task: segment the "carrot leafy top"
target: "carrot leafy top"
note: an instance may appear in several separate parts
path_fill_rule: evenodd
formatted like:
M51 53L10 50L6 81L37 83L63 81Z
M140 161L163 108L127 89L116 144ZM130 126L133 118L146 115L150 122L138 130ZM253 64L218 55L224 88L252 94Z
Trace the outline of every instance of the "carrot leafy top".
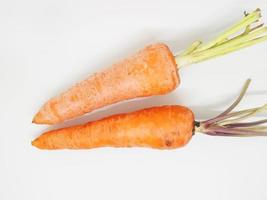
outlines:
M233 104L222 113L214 118L201 122L197 122L195 130L209 135L220 136L267 136L267 126L262 125L267 123L267 119L260 120L256 121L244 122L246 120L254 116L259 113L267 110L267 104L259 107L244 110L233 112L232 111L239 103L241 101L245 94L251 81L252 80L248 79L245 84L239 96Z
M264 27L264 23L258 23L261 17L261 13L260 9L256 9L256 10L250 13L243 13L245 14L244 18L213 40L205 44L200 41L195 41L190 47L180 54L174 57L179 68L188 65L206 60L215 57L222 55L244 48L261 42L267 40L267 27Z

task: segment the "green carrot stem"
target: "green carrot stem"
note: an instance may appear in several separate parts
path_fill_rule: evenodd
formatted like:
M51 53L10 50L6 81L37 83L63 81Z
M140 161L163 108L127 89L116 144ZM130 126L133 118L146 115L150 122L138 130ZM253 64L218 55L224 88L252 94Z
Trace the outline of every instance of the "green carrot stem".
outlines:
M238 23L217 37L217 38L203 45L201 41L197 41L192 44L189 48L180 54L174 57L179 68L193 63L197 63L208 59L223 55L246 47L251 46L264 41L267 40L267 27L263 27L263 24L258 25L253 28L249 26L251 25L259 20L261 16L260 9L256 9L255 11L251 13L246 16ZM243 33L236 36L231 35L235 34L244 29Z

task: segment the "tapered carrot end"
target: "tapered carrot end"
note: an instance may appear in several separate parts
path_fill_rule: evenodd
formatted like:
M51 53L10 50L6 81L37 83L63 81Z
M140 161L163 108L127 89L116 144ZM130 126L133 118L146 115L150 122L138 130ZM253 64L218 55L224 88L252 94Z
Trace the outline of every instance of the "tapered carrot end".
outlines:
M39 124L46 124L50 125L61 122L56 118L54 117L56 116L52 115L52 113L47 111L43 109L42 109L37 113L36 113L32 121L32 123Z
M32 123L39 124L46 124L46 121L44 117L42 112L40 110L34 117L32 121Z
M41 136L39 137L38 137L34 140L31 142L32 146L33 146L39 149L49 149L50 146L48 144L46 139L45 139Z
M38 120L39 122L37 115L39 114L37 113L32 120L32 123L38 124Z
M39 138L37 138L31 142L32 146L39 148L41 148L42 145L39 144L41 144Z

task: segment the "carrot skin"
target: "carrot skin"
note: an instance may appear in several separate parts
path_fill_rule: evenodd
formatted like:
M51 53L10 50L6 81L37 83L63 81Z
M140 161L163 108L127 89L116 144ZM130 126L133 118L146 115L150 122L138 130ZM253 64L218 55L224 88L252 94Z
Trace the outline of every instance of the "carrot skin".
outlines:
M160 149L172 149L181 147L188 143L192 136L194 128L194 116L191 110L185 107L179 106L162 106L160 107L155 107L141 110L130 113L114 115L97 121L87 123L83 125L76 126L50 131L43 134L33 141L32 145L40 149L54 150L57 149L88 149L102 147L146 147Z
M66 120L72 119L99 108L118 102L139 97L145 97L155 95L163 95L175 89L179 85L180 81L174 57L168 47L163 44L154 44L147 47L140 51L136 54L115 64L103 71L95 74L89 77L85 80L77 84L61 94L51 99L42 106L38 113L34 116L33 123L42 124L55 124L63 122Z

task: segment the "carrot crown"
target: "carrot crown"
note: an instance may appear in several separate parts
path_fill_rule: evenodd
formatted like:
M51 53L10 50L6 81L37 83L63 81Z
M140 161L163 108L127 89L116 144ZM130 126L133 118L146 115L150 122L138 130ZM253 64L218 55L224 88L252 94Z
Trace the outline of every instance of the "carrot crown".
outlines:
M267 123L267 119L257 121L243 122L247 119L254 116L259 113L267 110L267 104L259 107L244 110L233 112L231 112L239 103L241 101L245 94L251 81L249 78L244 85L242 90L240 94L233 104L222 113L214 118L201 122L195 122L195 130L209 135L218 136L267 136L267 126L263 126L263 124Z
M188 65L206 60L215 57L222 55L244 48L261 42L267 40L267 35L265 34L267 31L267 27L263 27L264 23L259 23L261 16L261 12L259 8L254 11L250 13L243 13L245 14L244 18L213 40L205 44L200 41L194 42L190 47L180 54L174 57L179 68Z

